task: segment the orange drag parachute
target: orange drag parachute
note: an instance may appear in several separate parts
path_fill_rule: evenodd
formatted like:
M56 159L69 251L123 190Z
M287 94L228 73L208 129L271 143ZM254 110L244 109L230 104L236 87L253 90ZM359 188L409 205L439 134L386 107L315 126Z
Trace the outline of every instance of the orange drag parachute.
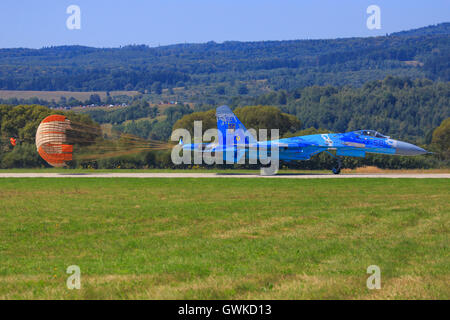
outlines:
M71 121L63 115L51 115L42 120L36 132L36 147L39 154L46 162L55 167L63 167L67 165L69 161L95 160L132 154L152 150L165 150L173 147L164 142L143 139L132 135L115 132L110 133L110 138L106 138L107 134L102 132L101 127L94 124L80 123ZM76 157L74 154L74 146L76 146Z
M71 128L71 124L69 119L62 115L52 115L45 118L40 124L37 130L36 137L36 147L39 154L46 162L55 167L62 167L66 166L67 162L73 160L73 145L69 144L66 133Z

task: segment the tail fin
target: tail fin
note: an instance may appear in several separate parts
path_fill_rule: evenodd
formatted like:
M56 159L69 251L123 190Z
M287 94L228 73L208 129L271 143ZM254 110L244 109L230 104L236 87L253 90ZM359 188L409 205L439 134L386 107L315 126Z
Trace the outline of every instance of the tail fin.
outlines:
M217 108L216 110L217 128L220 134L220 139L219 144L224 145L234 145L239 144L246 145L258 142L255 138L244 126L241 122L235 115L228 106L224 105Z

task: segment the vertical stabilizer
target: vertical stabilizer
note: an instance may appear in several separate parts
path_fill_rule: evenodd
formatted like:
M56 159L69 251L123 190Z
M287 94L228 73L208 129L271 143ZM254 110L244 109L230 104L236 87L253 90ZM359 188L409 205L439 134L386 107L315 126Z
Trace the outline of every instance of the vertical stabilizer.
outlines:
M220 139L219 144L224 146L241 145L247 146L252 143L256 143L257 141L253 135L247 130L241 122L235 115L228 106L224 105L217 108L216 111L217 127L219 134Z

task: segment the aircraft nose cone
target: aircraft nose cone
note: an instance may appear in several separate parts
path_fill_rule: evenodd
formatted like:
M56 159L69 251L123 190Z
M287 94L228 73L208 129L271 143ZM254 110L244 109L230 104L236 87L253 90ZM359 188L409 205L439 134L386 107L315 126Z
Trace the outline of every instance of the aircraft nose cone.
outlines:
M412 144L400 141L398 141L397 144L396 150L396 154L409 156L420 155L428 153L429 152L419 147Z

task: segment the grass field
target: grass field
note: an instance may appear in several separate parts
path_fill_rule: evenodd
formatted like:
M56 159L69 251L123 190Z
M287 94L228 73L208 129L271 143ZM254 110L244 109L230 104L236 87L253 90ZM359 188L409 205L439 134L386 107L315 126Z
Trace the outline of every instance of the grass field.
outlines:
M0 299L112 299L204 298L283 299L439 299L450 299L449 222L450 187L448 179L218 179L211 178L195 179L32 179L0 179ZM82 290L67 290L66 285L66 267L77 264L81 269ZM368 290L366 285L368 265L378 265L381 269L381 290Z

